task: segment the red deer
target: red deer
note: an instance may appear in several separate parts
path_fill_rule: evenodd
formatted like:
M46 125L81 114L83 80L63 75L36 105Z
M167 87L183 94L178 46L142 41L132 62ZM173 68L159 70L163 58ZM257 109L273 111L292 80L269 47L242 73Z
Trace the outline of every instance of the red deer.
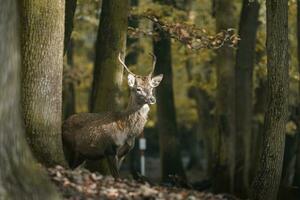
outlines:
M151 54L153 57L153 64L151 73L146 76L137 75L130 71L121 58L119 53L119 60L128 73L128 85L130 89L130 98L128 106L124 111L116 112L92 113L85 113L75 114L69 117L63 124L63 141L66 154L70 167L74 168L80 165L86 160L97 160L101 158L107 158L111 172L114 177L119 177L119 169L123 160L128 153L134 146L135 138L141 134L147 121L149 109L149 104L157 103L154 94L153 89L159 85L163 77L162 74L153 77L156 60L155 56Z

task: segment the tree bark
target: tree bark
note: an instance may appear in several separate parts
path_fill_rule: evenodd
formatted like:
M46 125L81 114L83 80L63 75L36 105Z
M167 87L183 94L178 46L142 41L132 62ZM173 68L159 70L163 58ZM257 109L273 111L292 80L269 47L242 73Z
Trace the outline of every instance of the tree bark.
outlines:
M22 73L22 96L23 110L27 136L30 145L34 154L38 161L48 166L52 166L58 164L65 165L61 137L62 100L62 85L63 63L64 20L64 1L60 0L38 0L26 1L20 1L21 19L21 31Z
M246 198L249 190L249 174L251 159L251 140L252 128L253 98L252 89L253 91L252 81L253 77L252 76L253 72L256 38L256 34L258 25L259 3L256 1L249 3L249 0L244 0L241 13L239 27L239 35L241 39L238 46L236 57L235 75L236 87L236 112L236 145L235 149L236 153L235 182L239 184L235 184L235 193L240 195L240 197Z
M235 129L235 81L234 58L234 50L230 48L222 48L216 51L217 81L217 91L216 110L217 132L217 147L216 152L217 152L214 170L214 175L213 186L215 192L233 192L234 184L235 154L235 136L236 138ZM229 28L235 28L235 23L234 8L233 1L229 0L216 0L215 4L216 18L216 26L217 32Z
M287 120L288 104L288 92L289 88L288 83L288 32L288 1L284 0L266 0L267 16L267 57L268 55L267 66L268 71L267 80L267 107L265 115L264 124L262 155L260 161L260 166L252 185L251 199L258 200L273 200L277 198L278 190L281 176L285 138L285 125Z
M35 162L30 152L28 145L25 140L25 133L23 129L21 116L20 105L20 49L18 25L17 1L13 0L0 0L0 59L1 64L0 69L0 85L1 89L0 102L0 185L0 199L20 199L28 200L37 199L54 200L59 198L54 188L50 183L43 172Z
M162 180L165 181L169 179L168 175L177 175L181 177L185 178L184 170L182 164L180 152L180 147L178 139L175 105L174 105L173 82L172 62L171 53L171 41L170 36L162 32L158 29L154 27L155 30L158 31L160 39L153 41L154 55L158 56L157 57L157 62L155 70L155 74L163 74L164 76L163 80L157 90L157 124L159 136L160 148L161 168Z
M120 97L123 73L123 68L118 60L118 54L121 53L125 54L127 30L128 23L129 1L127 0L103 0L102 5L102 9L96 44L96 57L94 69L93 84L91 97L90 101L91 105L91 112L99 112L116 110L120 110ZM110 173L104 160L102 160L101 163L89 161L87 167L93 171L96 170L106 174Z

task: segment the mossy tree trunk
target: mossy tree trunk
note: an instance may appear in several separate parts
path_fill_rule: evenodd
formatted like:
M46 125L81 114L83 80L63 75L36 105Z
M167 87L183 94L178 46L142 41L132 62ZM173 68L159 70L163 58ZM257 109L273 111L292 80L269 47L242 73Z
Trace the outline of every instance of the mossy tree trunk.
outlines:
M160 85L156 90L157 98L157 124L159 136L160 150L161 168L162 180L164 181L168 180L168 175L177 175L185 178L185 174L182 163L181 159L179 138L177 130L176 113L175 108L173 88L172 56L171 55L171 41L170 36L166 33L162 32L159 28L154 26L154 30L158 31L159 35L159 39L153 41L153 48L154 54L157 58L157 62L155 70L155 74L163 74L164 76L163 80ZM169 1L161 0L160 3L169 3Z
M249 0L244 0L243 2L239 25L239 35L241 39L238 46L236 57L235 73L236 89L236 139L236 144L235 148L236 153L235 182L239 184L235 184L235 193L239 194L242 197L246 198L249 190L249 174L251 159L251 142L253 103L253 96L252 92L253 88L252 83L253 78L252 76L253 72L256 38L256 34L258 25L259 3L256 1L249 3Z
M264 125L263 138L262 153L260 161L260 166L252 185L251 199L256 200L273 200L277 198L278 191L281 175L284 150L285 136L285 125L287 120L288 104L288 89L289 91L288 80L289 79L288 70L288 1L284 0L266 0L267 16L267 57L268 55L267 66L268 71L267 80L267 106L265 114Z
M102 5L102 9L96 44L96 55L93 80L92 92L90 101L91 105L91 112L99 112L116 110L120 110L120 97L123 72L123 68L118 60L118 54L121 53L125 54L127 30L128 24L129 4L129 0L103 0ZM106 174L110 173L104 160L100 161L102 163L89 161L86 167L93 171L96 170Z
M224 47L216 51L217 54L215 60L217 71L217 89L216 112L217 131L216 138L216 157L214 169L214 175L213 186L215 192L232 192L234 187L235 152L235 136L236 138L235 129L235 81L234 58L234 50L231 48ZM215 3L216 25L217 32L229 28L233 28L236 26L234 12L235 12L233 0L216 0Z
M22 124L20 105L20 71L21 67L20 58L20 49L18 25L19 20L17 12L17 0L0 0L0 59L1 64L0 69L0 85L1 89L0 102L0 185L0 199L21 199L28 200L37 199L54 200L59 198L53 186L52 186L44 173L34 160L25 139L25 133Z
M61 137L62 100L62 85L63 63L64 27L64 11L65 2L62 0L35 0L27 1L23 0L19 2L21 14L21 42L22 64L22 98L24 118L26 128L27 138L34 154L38 161L48 166L52 166L58 164L65 165Z

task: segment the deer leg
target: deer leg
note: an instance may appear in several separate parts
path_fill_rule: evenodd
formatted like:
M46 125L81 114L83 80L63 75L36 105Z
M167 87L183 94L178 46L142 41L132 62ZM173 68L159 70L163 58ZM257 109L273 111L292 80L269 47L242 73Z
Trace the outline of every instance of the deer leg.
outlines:
M118 158L117 167L119 171L120 169L120 168L124 159L125 159L125 156Z
M74 169L79 166L79 165L83 163L84 160L77 151L75 153L74 151L73 158L70 162L70 166L73 170Z
M107 159L111 173L114 178L119 178L120 176L118 166L118 160L117 156L107 156Z

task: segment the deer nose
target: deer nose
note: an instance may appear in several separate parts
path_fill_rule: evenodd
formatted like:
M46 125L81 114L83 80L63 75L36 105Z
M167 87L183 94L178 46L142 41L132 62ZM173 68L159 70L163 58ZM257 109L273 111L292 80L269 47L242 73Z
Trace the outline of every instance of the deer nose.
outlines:
M149 97L148 102L150 104L155 104L156 102L156 98L154 96L150 96L152 97Z

